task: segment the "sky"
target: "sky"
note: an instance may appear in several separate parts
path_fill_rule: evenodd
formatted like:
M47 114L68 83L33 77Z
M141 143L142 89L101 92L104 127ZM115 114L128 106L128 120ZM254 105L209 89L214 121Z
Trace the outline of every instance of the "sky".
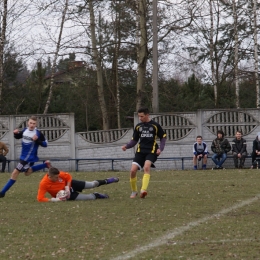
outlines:
M64 4L66 0L8 0L8 17L7 38L9 45L14 44L16 51L18 51L30 70L35 67L37 61L47 62L48 58L53 59L56 47ZM87 13L83 19L74 14L78 5L84 1L81 0L69 0L69 9L68 11L73 19L66 20L64 27L62 38L62 45L59 54L59 58L67 58L69 52L76 52L76 59L88 61L90 57L83 53L85 49L83 48L90 44L90 38L88 34L89 24L89 18ZM181 76L181 73L185 79L192 68L188 66L180 67L181 63L183 64L191 62L191 58L187 53L183 51L183 47L191 46L195 43L193 35L186 34L172 33L167 47L159 42L159 49L164 50L166 47L170 49L170 53L159 56L159 66L160 72L170 76ZM187 15L184 7L190 1L172 0L158 1L158 5L165 8L164 12L167 12L168 19L167 22L161 20L161 25L173 22L179 17ZM105 18L112 20L114 15L109 12L109 8L103 8L101 14ZM209 64L205 63L199 68L204 74L209 71ZM202 6L206 7L207 1L197 1L198 9ZM152 64L148 62L148 69L151 69ZM152 40L147 47L152 48ZM104 5L105 1L101 1L100 5ZM205 12L209 9L204 7ZM149 14L152 15L152 9ZM198 27L203 24L197 24Z

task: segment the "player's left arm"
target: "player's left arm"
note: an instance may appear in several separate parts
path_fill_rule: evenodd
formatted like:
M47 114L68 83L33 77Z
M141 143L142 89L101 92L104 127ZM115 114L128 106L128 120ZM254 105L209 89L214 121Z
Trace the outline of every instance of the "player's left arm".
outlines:
M160 144L156 154L159 155L160 155L163 150L164 150L166 141L166 134L160 125L158 128L158 135L160 139Z
M37 131L37 135L38 137L36 141L35 139L36 143L37 143L43 147L47 147L48 143L48 142L44 135L39 131L38 133Z
M66 185L64 189L65 190L67 194L66 199L69 199L71 194L70 188L71 188L72 177L71 174L70 174L67 172L60 172L60 176L65 180L66 184Z
M71 194L70 188L71 186L71 182L67 182L65 187L66 195L67 193L66 199L69 199Z
M203 144L205 144L205 148L203 152L203 155L207 154L205 155L209 154L208 150L207 146L208 147L206 143L204 141Z

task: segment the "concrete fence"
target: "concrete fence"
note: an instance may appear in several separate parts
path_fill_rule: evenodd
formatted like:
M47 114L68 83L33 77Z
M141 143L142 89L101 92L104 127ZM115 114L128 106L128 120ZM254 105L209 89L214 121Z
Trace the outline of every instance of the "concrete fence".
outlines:
M39 148L39 156L41 160L48 159L55 159L53 165L64 170L73 171L77 169L81 171L88 171L111 170L111 160L104 160L113 158L118 160L113 161L113 168L117 170L129 170L131 165L131 159L134 155L134 148L128 150L124 152L121 150L121 146L127 143L132 137L133 129L115 129L107 131L97 131L81 132L75 133L74 113L67 114L57 114L37 115L38 119L38 129L42 131L47 138L49 143L48 148ZM195 141L197 135L202 135L204 141L208 144L209 152L212 154L210 147L218 129L222 129L230 142L235 136L236 130L242 130L244 138L246 139L248 148L248 154L252 152L252 144L257 135L260 130L260 109L242 109L222 110L218 110L199 110L195 112L151 114L151 118L161 124L167 135L167 140L165 149L156 163L157 169L182 169L182 160L168 160L168 158L192 157L192 146ZM13 139L13 130L17 128L21 129L26 126L26 122L30 115L14 115L10 116L0 116L0 140L8 145L10 151L6 158L11 160L15 160L19 159L21 148L21 141ZM192 161L185 159L185 169L192 169ZM226 168L233 167L232 159L228 158L224 165ZM139 122L136 112L134 115L134 125ZM246 166L250 167L251 163L251 159L247 157ZM210 158L208 161L208 168L214 167ZM11 170L15 166L15 162L11 162L10 166ZM65 159L92 159L78 161ZM121 160L121 158L126 158L126 160Z

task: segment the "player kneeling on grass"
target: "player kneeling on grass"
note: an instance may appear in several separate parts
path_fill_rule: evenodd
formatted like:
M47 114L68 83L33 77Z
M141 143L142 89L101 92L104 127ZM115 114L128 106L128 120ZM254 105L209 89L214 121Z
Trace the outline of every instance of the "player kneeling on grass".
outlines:
M83 189L89 189L101 186L102 185L118 182L120 178L114 177L109 178L102 180L96 180L91 182L85 181L73 180L71 175L67 172L59 171L57 168L51 167L46 175L44 176L39 185L37 200L40 202L55 202L69 200L87 200L104 199L110 197L106 194L97 193L97 192L89 194L84 194L78 193L83 191ZM50 199L46 198L44 194L48 193L53 197ZM59 192L63 189L65 192ZM64 194L60 196L61 193Z

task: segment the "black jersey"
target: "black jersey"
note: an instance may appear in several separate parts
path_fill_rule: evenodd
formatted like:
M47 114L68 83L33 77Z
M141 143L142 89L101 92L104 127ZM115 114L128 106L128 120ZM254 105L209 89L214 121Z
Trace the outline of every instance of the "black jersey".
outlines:
M158 144L156 143L156 139L159 138L161 139L166 137L166 134L160 125L156 122L152 120L148 121L150 122L144 122L138 123L135 127L132 139L138 142L139 141L136 152L145 153L156 153L156 152L158 148Z

